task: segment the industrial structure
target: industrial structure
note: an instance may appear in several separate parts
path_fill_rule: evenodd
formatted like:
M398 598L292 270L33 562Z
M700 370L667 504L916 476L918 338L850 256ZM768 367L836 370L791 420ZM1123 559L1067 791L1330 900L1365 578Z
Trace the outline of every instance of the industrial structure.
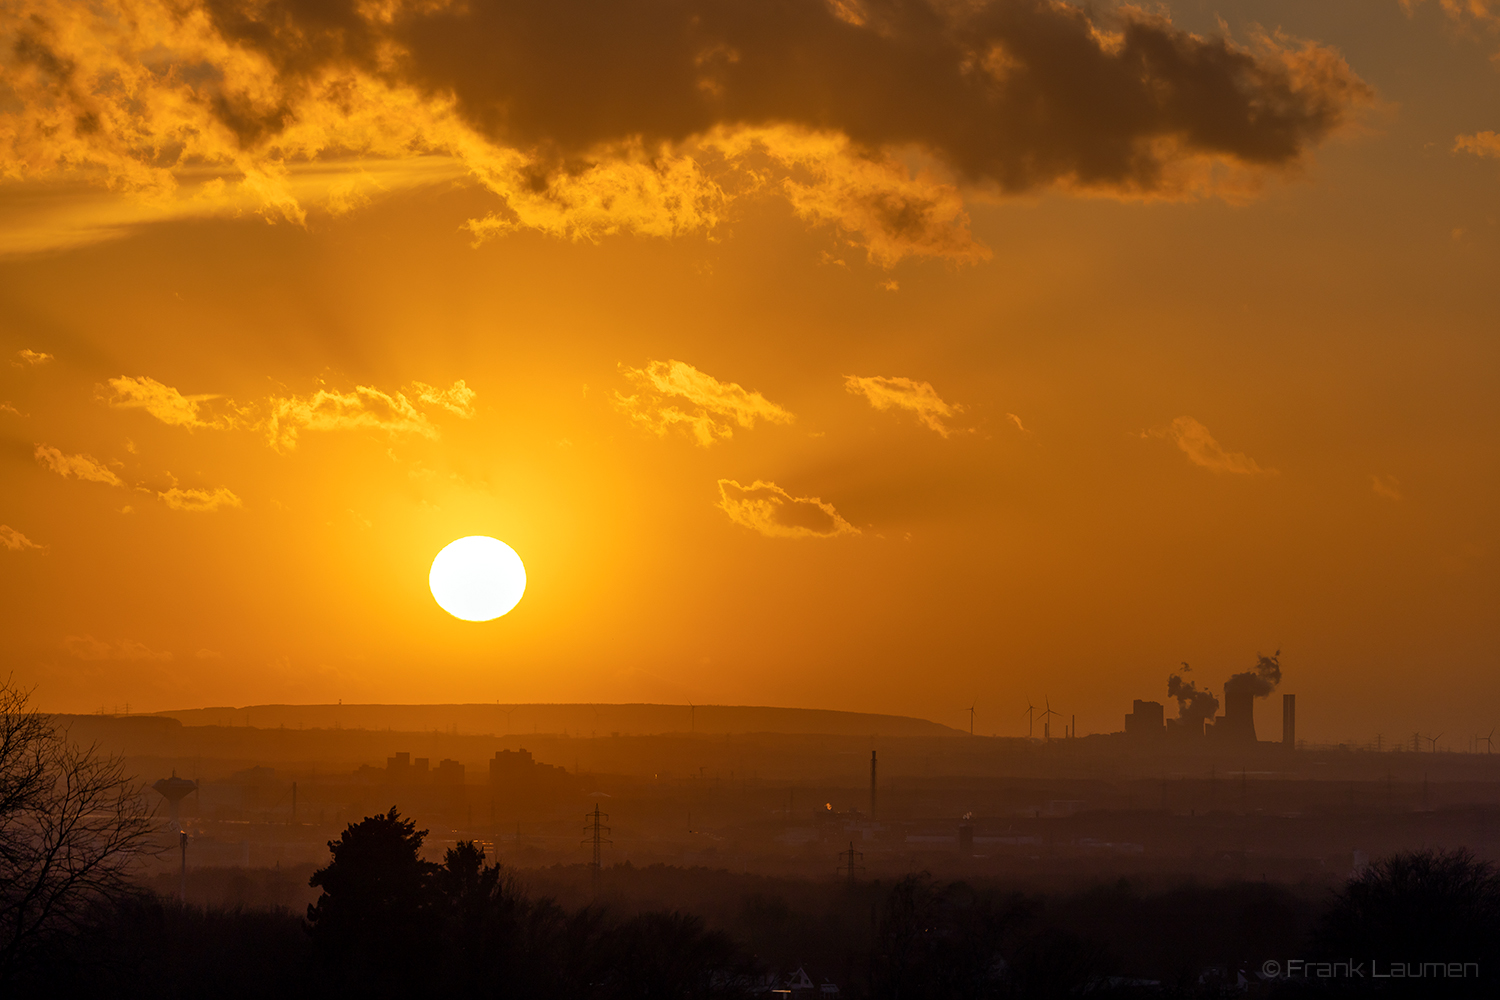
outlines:
M1185 713L1180 702L1179 718L1165 718L1165 706L1159 702L1134 699L1131 712L1124 715L1124 732L1129 738L1145 740L1165 737L1206 739L1217 745L1242 745L1258 743L1254 719L1254 704L1257 694L1249 689L1225 686L1223 714L1211 718L1197 717ZM1280 744L1290 750L1296 747L1296 703L1294 694L1282 694L1282 727Z

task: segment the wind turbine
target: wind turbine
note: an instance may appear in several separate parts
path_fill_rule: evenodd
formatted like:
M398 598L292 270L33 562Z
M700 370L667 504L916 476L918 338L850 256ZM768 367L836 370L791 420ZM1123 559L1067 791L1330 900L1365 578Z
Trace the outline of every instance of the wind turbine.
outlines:
M968 709L970 716L970 735L974 736L974 723L975 709L977 702L973 702Z
M1428 740L1430 744L1430 752L1435 753L1436 743L1439 738L1444 734L1440 733L1435 736L1423 737Z
M1492 738L1495 731L1493 727L1489 734L1483 737L1478 738L1478 741L1484 742L1487 748L1486 753L1491 755L1493 751Z
M1022 713L1028 718L1028 738L1033 737L1033 719L1034 707L1029 701L1029 696L1026 710Z
M1050 725L1049 716L1057 715L1061 718L1061 713L1057 713L1050 709L1050 698L1044 699L1046 705L1046 709L1042 715L1044 722L1044 739L1050 739Z

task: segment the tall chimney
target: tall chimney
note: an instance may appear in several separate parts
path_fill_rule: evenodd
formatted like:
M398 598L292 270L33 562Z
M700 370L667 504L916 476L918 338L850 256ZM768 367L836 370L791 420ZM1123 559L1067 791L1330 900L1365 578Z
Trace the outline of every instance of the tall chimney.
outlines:
M876 821L877 797L877 762L876 751L872 749L870 773L870 796L869 815L872 822Z
M1283 718L1282 741L1284 747L1289 750L1294 750L1296 745L1295 722L1295 694L1283 694L1282 698Z

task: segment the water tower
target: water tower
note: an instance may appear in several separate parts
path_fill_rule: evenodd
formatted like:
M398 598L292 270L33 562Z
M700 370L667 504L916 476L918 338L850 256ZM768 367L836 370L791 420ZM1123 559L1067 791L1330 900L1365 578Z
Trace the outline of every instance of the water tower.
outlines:
M187 794L197 791L198 787L196 782L177 777L174 770L171 778L158 780L152 787L169 803L171 828L175 832L183 832L180 820L180 802Z
M183 831L180 819L180 802L187 794L197 791L198 783L177 777L174 770L172 777L158 780L152 787L169 803L170 813L170 828L177 834L181 856L179 899L185 903L186 889L186 864L187 834Z

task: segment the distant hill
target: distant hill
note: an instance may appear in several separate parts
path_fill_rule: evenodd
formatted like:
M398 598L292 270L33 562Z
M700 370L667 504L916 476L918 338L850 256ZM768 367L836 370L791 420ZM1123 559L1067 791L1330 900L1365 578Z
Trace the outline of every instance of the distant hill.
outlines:
M356 729L503 735L552 734L581 736L757 733L818 734L854 736L966 736L961 730L914 717L826 710L748 706L625 704L470 704L406 705L345 705L267 705L189 709L154 713L187 726L250 726L258 728Z

